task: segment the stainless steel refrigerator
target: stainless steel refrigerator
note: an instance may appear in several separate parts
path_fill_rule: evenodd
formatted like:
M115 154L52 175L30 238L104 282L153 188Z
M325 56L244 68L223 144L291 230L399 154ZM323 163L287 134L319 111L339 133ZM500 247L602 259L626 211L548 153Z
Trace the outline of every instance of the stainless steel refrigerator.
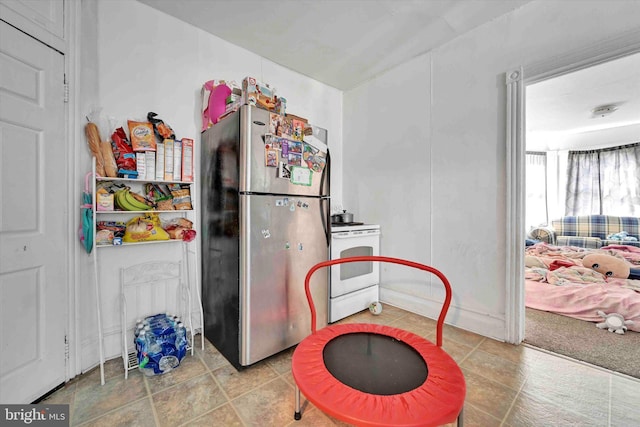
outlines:
M310 314L304 290L305 275L314 264L328 259L330 240L330 166L325 130L306 125L305 142L294 141L295 136L279 137L285 124L290 129L291 121L268 111L247 105L203 132L201 140L200 176L202 297L204 309L205 336L236 368L240 369L297 344L310 333ZM327 325L328 271L325 267L312 276L311 289L317 311L318 328Z

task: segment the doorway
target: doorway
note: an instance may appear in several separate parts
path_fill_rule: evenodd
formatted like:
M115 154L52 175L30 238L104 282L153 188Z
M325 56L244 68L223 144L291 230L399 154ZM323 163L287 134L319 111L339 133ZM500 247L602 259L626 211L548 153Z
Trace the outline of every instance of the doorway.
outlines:
M634 54L640 53L640 37L636 34L631 34L627 37L604 41L587 52L583 51L555 58L547 62L532 64L526 68L522 67L512 69L505 72L506 96L506 159L505 163L506 177L506 246L505 269L507 288L506 321L505 342L519 344L524 340L525 332L524 258L525 234L525 147L525 111L526 106L525 85L529 85Z
M640 53L626 56L530 84L525 84L526 101L526 149L525 168L526 172L525 231L534 230L529 239L548 235L547 230L552 221L566 216L565 199L569 151L598 153L602 156L618 147L637 143L640 139L640 75L636 70L640 68ZM597 310L605 310L604 296L598 293L590 297L595 301L602 298L602 304L586 304L582 298L561 295L554 283L557 277L566 277L575 269L553 271L541 268L530 260L549 260L551 255L556 262L564 255L570 262L575 252L554 246L552 255L544 249L528 248L526 254L525 271L528 275L525 294L525 342L534 346L630 375L637 376L638 366L634 366L625 358L631 348L636 348L640 337L636 332L631 332L623 339L598 334L594 322L572 318L585 315L582 311L589 310L595 316ZM581 284L581 295L586 295L589 289L600 289L599 285L591 286L577 277L563 288L570 289L574 282ZM617 209L611 206L602 214L634 216L620 205ZM574 308L564 305L562 315L549 312L564 297ZM613 340L606 346L593 347L588 342L598 336L598 341ZM606 300L620 307L626 306L626 299L613 303L613 291ZM598 211L578 211L572 214L598 214ZM548 272L545 279L543 275L536 272ZM584 157L593 158L590 153Z

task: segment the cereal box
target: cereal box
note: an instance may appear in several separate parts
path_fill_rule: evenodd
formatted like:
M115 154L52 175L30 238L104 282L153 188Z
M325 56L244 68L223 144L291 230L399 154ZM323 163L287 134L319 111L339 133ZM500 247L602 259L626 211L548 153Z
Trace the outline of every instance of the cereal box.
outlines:
M265 84L258 81L252 77L246 77L243 81L243 100L245 104L257 106L257 107L271 111L276 111L276 100L275 91Z

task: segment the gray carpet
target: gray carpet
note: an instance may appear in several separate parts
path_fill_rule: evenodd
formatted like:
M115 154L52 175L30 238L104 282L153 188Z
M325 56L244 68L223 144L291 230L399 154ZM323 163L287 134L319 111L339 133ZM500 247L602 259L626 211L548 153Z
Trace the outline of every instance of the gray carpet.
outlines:
M605 329L598 329L595 322L589 322L547 312L526 308L525 335L525 343L562 355L634 377L640 378L640 332L627 331L624 335L609 332Z

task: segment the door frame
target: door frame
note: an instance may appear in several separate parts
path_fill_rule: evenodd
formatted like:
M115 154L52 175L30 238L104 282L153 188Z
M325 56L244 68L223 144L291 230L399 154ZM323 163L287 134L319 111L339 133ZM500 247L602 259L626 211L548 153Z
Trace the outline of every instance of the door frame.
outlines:
M66 381L82 373L81 352L81 326L79 304L81 296L77 285L80 277L86 277L88 273L80 274L78 259L85 250L78 242L77 227L81 220L80 203L80 196L84 188L84 175L80 169L82 156L78 154L82 147L79 142L84 137L81 124L79 106L82 105L79 81L79 73L81 69L81 56L79 51L81 32L83 2L77 1L65 1L64 9L65 35L65 49L64 53L66 89L68 94L65 124L69 151L67 159L68 165L67 175L69 197L66 203L69 225L67 245L67 251L70 255L68 260L69 282L67 292L68 297L67 340L68 354L67 358Z
M525 86L640 52L640 31L634 31L621 37L605 40L600 44L579 50L571 54L546 61L512 68L505 73L505 83L507 88L506 105L506 246L505 272L506 276L505 342L519 344L525 339L524 234L525 195L526 105Z

